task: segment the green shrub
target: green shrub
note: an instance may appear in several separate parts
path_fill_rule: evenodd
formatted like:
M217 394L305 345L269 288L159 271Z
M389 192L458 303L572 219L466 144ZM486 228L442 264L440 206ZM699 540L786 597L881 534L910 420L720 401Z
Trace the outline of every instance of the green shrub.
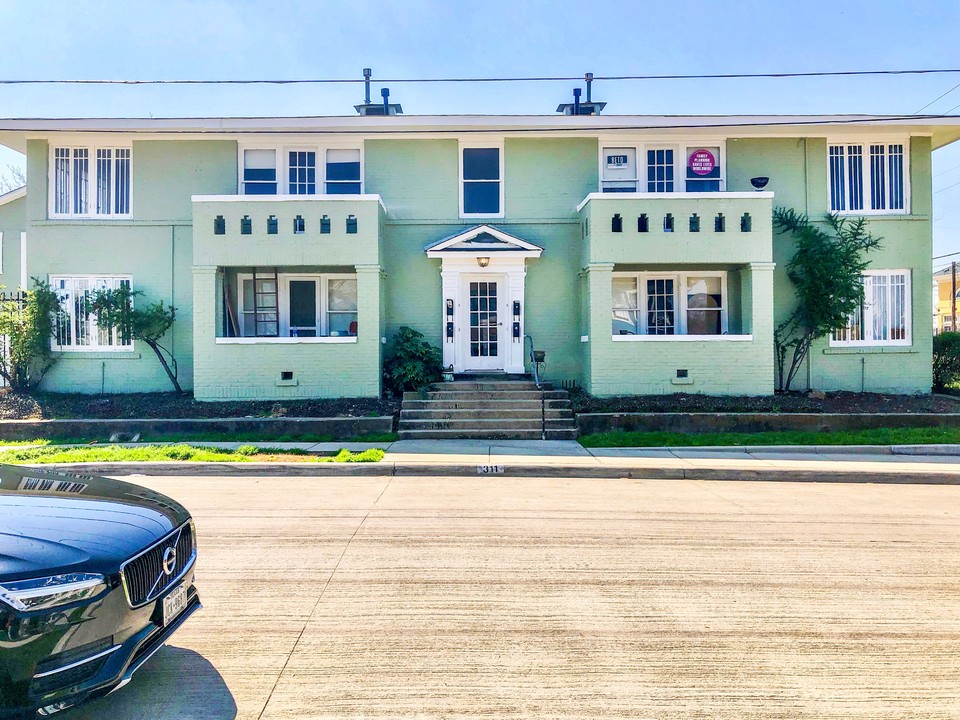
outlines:
M247 444L249 445L242 445L237 448L235 452L241 455L247 456L251 456L256 454L259 452L259 448L256 446Z
M442 354L440 349L429 344L421 333L408 327L401 327L394 337L384 368L384 384L386 389L396 395L400 395L405 391L416 390L441 379L442 367Z
M943 332L933 338L933 386L935 390L942 390L949 385L956 383L960 378L960 332Z
M55 330L55 318L59 316L60 305L57 295L45 281L33 277L33 289L27 292L22 300L16 295L4 296L0 301L0 335L6 336L8 344L7 353L0 353L0 374L15 391L24 392L36 389L46 372L55 364L59 356L53 352L51 343Z

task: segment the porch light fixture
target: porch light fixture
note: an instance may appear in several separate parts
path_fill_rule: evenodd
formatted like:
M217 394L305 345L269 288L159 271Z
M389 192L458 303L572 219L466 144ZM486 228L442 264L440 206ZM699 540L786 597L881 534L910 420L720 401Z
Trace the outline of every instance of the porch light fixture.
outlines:
M765 188L769 181L769 177L759 176L750 179L752 185L757 191L761 191Z
M489 265L490 259L489 257L477 257L477 263L480 268L485 268Z

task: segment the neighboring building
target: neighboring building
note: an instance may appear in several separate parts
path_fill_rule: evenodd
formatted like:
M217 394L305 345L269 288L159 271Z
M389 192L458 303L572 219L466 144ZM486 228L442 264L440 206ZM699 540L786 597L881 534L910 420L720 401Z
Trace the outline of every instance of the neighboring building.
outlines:
M378 396L384 344L401 325L422 331L456 371L520 373L529 366L523 336L545 351L548 378L578 384L596 395L684 392L770 394L774 386L773 331L794 302L785 267L793 242L772 232L773 205L789 206L818 219L829 211L869 216L872 230L884 238L864 279L867 299L847 330L814 345L801 387L928 393L931 385L931 332L927 314L931 272L931 151L960 138L960 120L858 116L767 117L559 116L400 116L385 117L31 120L0 120L0 143L27 154L28 191L0 199L3 285L14 289L33 276L49 281L65 301L56 340L63 357L43 381L47 390L97 392L164 390L168 383L153 354L99 330L84 301L91 289L125 284L177 307L179 316L168 343L179 363L182 383L202 399ZM769 177L765 191L754 191L750 179Z
M935 334L952 330L954 314L960 315L960 299L950 302L954 296L954 284L952 266L949 265L933 273L934 290L933 327ZM956 294L960 297L960 267L957 271L957 287Z

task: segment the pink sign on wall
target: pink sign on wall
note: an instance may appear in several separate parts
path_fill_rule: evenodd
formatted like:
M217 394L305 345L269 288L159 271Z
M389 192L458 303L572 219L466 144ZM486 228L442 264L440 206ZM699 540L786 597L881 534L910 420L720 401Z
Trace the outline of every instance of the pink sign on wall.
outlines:
M694 174L702 176L710 175L714 170L716 166L716 159L713 153L706 149L699 149L690 154L688 163L690 169Z

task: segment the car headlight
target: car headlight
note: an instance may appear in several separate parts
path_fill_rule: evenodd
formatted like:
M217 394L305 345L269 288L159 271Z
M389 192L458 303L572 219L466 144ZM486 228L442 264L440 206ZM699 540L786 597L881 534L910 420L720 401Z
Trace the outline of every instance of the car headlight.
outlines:
M84 600L96 596L108 587L103 575L91 573L72 573L34 579L0 583L0 599L20 611L32 611L52 608Z

